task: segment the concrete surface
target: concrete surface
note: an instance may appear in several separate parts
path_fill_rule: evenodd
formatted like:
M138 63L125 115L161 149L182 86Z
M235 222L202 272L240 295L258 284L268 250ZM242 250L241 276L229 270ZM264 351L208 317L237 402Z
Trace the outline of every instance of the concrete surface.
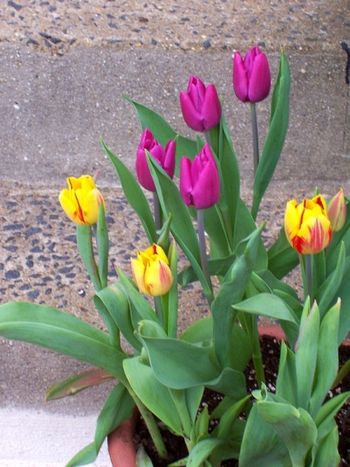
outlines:
M215 84L224 100L224 109L240 161L244 198L249 199L252 180L249 109L233 97L231 77L231 54L234 49L244 50L258 42L267 52L275 75L280 45L285 48L292 70L291 118L288 136L280 164L264 202L261 220L267 220L270 228L265 241L271 241L282 224L286 199L311 194L316 185L329 197L342 185L350 193L350 157L344 146L348 133L345 123L350 103L344 79L345 55L338 46L341 40L350 40L349 0L322 1L316 0L285 2L248 0L244 1L206 0L153 2L130 0L1 0L0 5L0 135L1 147L0 170L0 282L1 302L16 299L44 302L67 310L97 326L102 326L91 304L92 289L80 264L74 245L74 228L58 207L57 196L66 176L98 172L98 182L106 197L112 239L111 260L128 271L131 251L146 246L139 224L126 205L112 169L99 148L98 142L100 135L132 168L139 137L139 128L134 111L122 97L126 94L162 113L178 131L192 135L182 122L178 104L178 92L186 88L188 76L194 73ZM94 388L68 399L43 403L44 391L53 383L85 368L84 364L36 347L0 338L0 466L62 466L77 451L93 439L94 422L112 383ZM180 325L184 327L203 312L198 291L192 288L182 295ZM259 119L262 124L261 140L264 136L270 100L259 105ZM105 451L95 464L101 467L109 464Z

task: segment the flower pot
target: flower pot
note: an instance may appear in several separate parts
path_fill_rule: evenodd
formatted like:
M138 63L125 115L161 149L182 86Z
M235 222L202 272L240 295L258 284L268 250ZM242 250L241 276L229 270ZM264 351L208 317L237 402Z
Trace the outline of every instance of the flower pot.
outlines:
M138 414L136 410L130 419L123 422L118 428L108 435L108 450L113 467L136 467L136 448L133 437Z

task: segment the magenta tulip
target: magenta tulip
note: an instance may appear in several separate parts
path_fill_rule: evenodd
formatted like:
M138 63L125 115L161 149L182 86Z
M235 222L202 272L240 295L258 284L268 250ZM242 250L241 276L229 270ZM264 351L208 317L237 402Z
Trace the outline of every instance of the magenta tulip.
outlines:
M155 193L156 190L147 162L145 149L146 149L172 179L174 175L175 167L176 141L170 140L164 149L154 137L152 133L149 129L145 129L143 133L137 150L136 165L136 172L139 183L146 189Z
M217 203L220 197L220 179L216 163L214 157L208 144L206 144L200 153L193 160L183 157L180 163L180 193L186 205L193 206L197 209L201 209L208 208Z
M195 131L204 132L208 131L219 123L221 116L221 107L215 86L211 83L206 87L204 83L196 76L191 76L188 83L187 92L180 92L180 104L184 120L189 127Z
M269 65L266 55L257 47L250 48L243 60L239 52L236 52L233 57L233 86L235 94L241 101L255 103L261 101L267 97L269 93L271 84L271 79Z

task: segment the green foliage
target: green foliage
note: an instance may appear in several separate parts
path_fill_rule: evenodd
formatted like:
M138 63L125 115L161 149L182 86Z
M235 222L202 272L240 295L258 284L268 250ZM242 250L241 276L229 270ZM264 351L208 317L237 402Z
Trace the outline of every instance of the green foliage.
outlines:
M273 175L275 169L282 151L288 127L289 113L290 70L286 56L281 52L278 76L276 84L274 88L271 105L271 111L269 129L254 180L252 215L255 220L259 207L263 196Z

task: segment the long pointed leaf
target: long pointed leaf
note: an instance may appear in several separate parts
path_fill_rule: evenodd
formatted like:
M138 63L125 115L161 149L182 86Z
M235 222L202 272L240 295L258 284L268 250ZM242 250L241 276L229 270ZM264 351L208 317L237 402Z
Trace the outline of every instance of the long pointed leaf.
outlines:
M98 385L103 383L106 381L113 379L113 376L104 370L102 369L97 369L93 368L72 376L51 386L46 392L45 397L45 401L53 400L65 397L74 395L83 390L92 386Z
M70 356L98 367L103 368L119 379L124 379L122 362L126 355L115 347L110 344L107 335L101 331L71 315L46 306L23 302L12 302L0 305L0 335L10 339L20 340L39 345Z
M101 146L111 161L119 177L126 198L140 219L142 223L150 243L155 242L157 239L156 230L152 213L150 209L149 204L139 184L136 180L134 176L125 165L110 149L102 139Z
M260 203L272 177L280 156L284 143L288 128L289 110L290 74L288 61L284 53L281 53L278 77L273 94L271 108L271 118L268 133L254 180L254 185L252 215L255 220Z

